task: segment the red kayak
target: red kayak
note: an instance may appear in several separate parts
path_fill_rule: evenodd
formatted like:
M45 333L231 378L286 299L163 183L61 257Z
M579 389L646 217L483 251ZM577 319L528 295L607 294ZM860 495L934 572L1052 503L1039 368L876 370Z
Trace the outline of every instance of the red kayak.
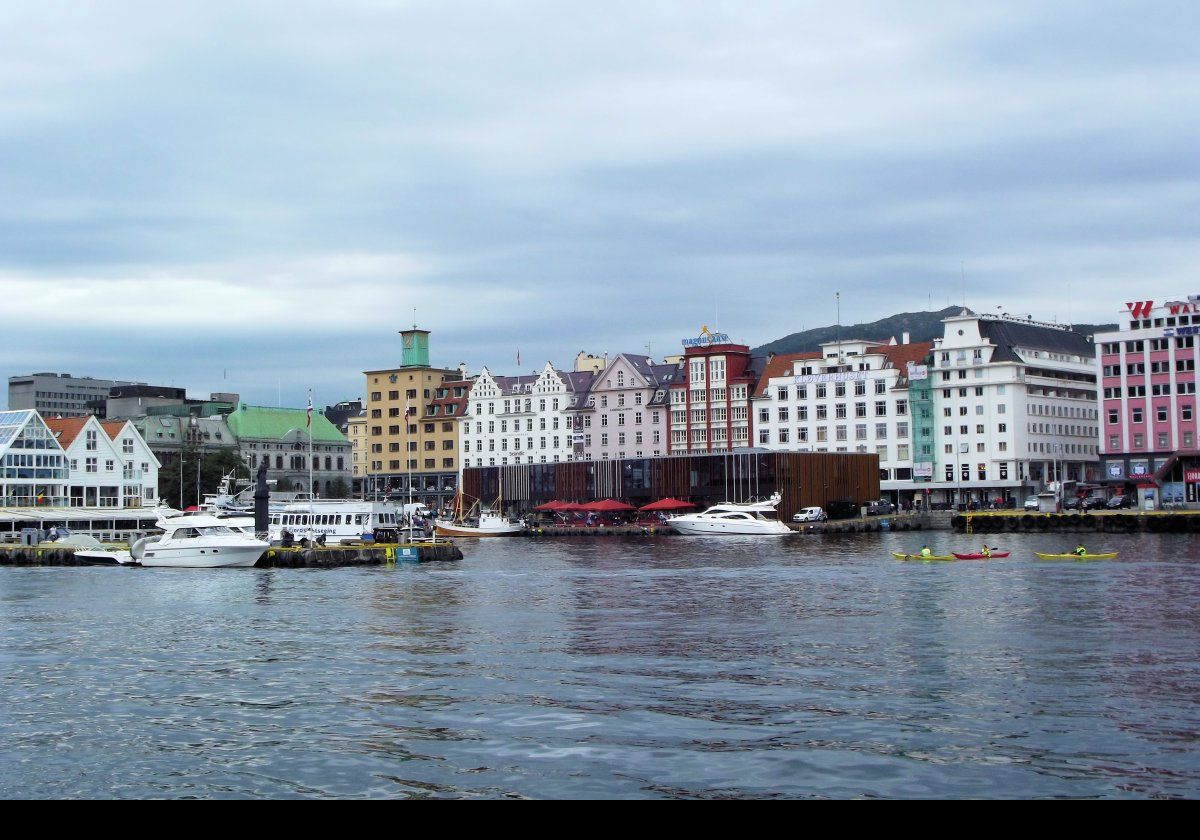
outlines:
M962 553L952 552L954 557L959 560L975 560L988 559L1007 558L1010 552L1004 551L1005 552L995 551L989 555L985 555L981 553Z

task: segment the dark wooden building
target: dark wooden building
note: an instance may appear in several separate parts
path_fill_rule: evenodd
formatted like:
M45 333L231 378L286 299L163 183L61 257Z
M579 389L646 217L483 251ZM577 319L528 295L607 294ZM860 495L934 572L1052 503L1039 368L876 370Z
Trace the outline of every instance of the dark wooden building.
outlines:
M778 512L784 520L804 506L830 507L832 502L851 502L857 505L880 497L879 463L877 454L749 451L724 454L694 455L599 461L585 461L464 468L462 490L466 507L478 500L491 505L499 497L506 512L522 513L550 500L582 502L613 498L638 506L669 496L695 503L699 509L724 501L740 502L767 498L776 491L783 497Z

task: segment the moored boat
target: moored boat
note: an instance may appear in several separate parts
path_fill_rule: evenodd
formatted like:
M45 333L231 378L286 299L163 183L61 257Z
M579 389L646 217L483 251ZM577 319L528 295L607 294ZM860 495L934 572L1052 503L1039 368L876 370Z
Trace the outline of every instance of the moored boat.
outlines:
M523 533L525 529L524 523L520 521L515 522L489 509L482 509L477 517L461 520L448 520L440 519L435 521L435 533L442 536L481 537L515 536Z
M710 507L702 513L686 514L671 518L665 524L680 534L692 536L719 535L762 536L782 536L794 533L789 527L778 519L776 509L781 499L780 494L774 494L768 500L748 503L723 503Z

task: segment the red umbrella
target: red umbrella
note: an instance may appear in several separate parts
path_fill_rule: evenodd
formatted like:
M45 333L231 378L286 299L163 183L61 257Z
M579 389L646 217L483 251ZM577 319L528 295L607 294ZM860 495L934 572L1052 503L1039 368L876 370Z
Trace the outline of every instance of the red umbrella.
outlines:
M557 512L565 512L580 511L585 509L585 507L579 504L570 502L561 503L557 509Z
M567 504L557 500L553 500L533 508L534 511L557 511L562 510L564 505Z
M639 508L640 511L658 511L677 510L695 507L695 504L668 497Z
M599 512L632 511L636 509L631 505L610 499L605 499L589 503L582 506L582 509Z

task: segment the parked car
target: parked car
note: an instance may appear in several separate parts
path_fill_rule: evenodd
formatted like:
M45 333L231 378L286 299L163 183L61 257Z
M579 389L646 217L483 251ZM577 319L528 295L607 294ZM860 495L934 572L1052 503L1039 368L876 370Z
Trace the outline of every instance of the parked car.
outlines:
M1039 501L1037 496L1029 496L1025 501L1023 506L1026 511L1035 511L1039 510Z
M1095 510L1105 508L1108 500L1103 496L1087 496L1083 501L1083 508L1086 510Z
M822 507L807 507L802 509L792 517L793 522L817 522L826 521L828 517Z
M874 500L866 502L867 515L889 515L894 514L896 510L895 505L888 501L884 500Z
M1106 504L1106 509L1128 509L1134 506L1133 497L1129 494L1122 494L1111 497Z
M1077 497L1073 497L1064 500L1062 505L1064 510L1071 510L1075 511L1082 510L1083 504L1083 500Z

